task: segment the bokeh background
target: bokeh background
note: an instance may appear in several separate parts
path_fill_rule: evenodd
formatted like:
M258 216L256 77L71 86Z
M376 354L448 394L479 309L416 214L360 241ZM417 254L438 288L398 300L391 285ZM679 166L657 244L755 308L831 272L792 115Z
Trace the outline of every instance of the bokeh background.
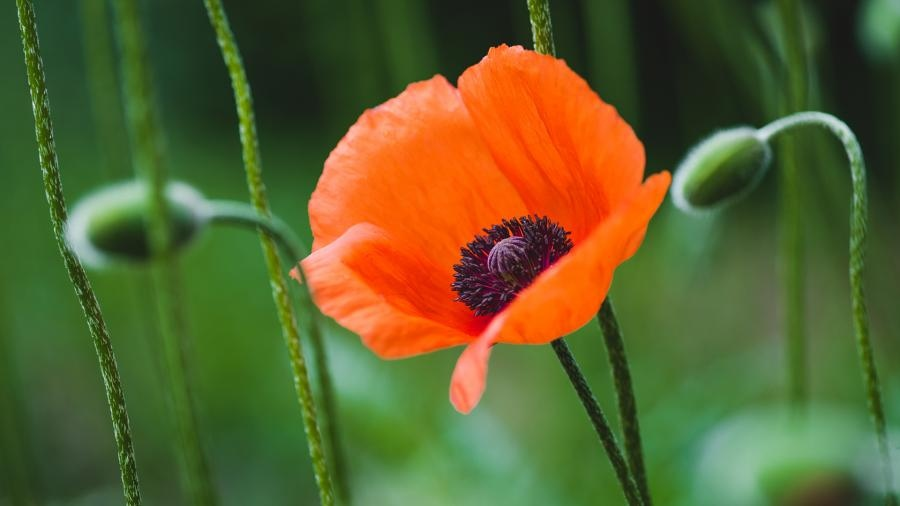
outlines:
M736 206L716 215L688 218L667 202L652 223L643 249L617 272L612 291L632 360L652 486L659 504L696 504L696 465L709 432L731 416L784 404L782 308L778 262L777 177L770 173L759 190ZM458 348L402 361L380 361L347 332L331 324L326 334L357 505L620 504L621 496L608 463L556 359L548 347L496 347L486 397L471 416L457 415L447 400L447 387ZM1 419L7 435L0 448L0 504L98 505L122 503L108 413L88 331L52 239L41 183L15 11L11 2L0 13L0 364ZM531 45L525 1L334 0L226 2L255 94L266 180L275 212L308 239L306 204L329 151L363 110L399 93L407 83L441 73L453 80L497 43ZM673 168L693 143L718 128L736 124L760 125L777 117L787 89L777 9L772 1L673 0L553 0L552 5L558 53L634 126L647 151L648 172ZM203 440L224 505L315 504L316 493L285 353L256 236L248 230L212 229L183 256L192 379ZM810 106L841 116L857 132L869 164L872 215L868 283L874 342L884 381L889 419L900 422L899 214L900 210L900 6L889 0L808 2L802 12L810 65ZM247 199L229 82L201 1L159 0L142 4L171 173L214 198ZM865 423L865 406L852 338L846 270L849 179L838 143L819 132L797 135L805 237L812 396L819 402L834 405ZM97 95L119 103L118 92L91 78L84 41L109 36L94 0L36 2L38 19L66 194L71 203L103 184L131 176L122 111L98 108ZM133 267L90 273L109 324L122 371L146 504L185 504L178 483L173 426L161 387L159 343L146 272ZM614 405L601 337L594 322L568 339L611 419Z

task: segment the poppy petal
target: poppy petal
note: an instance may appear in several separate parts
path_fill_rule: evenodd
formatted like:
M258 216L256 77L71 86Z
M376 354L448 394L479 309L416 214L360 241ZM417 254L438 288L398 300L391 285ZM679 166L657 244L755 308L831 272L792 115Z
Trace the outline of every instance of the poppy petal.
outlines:
M504 311L506 317L499 326L493 324L485 331L496 333L495 341L522 344L535 344L546 343L577 330L594 316L606 296L615 269L636 251L642 240L649 222L665 197L671 178L668 171L650 176L643 185L629 195L619 208L593 231L587 239L574 247L572 251L536 278L530 286L518 294L516 298Z
M493 342L492 335L484 333L478 339L467 346L458 360L451 379L450 398L452 404L456 410L463 414L469 414L479 402L485 389L489 357Z
M505 217L526 214L526 208L511 184L497 168L459 96L459 92L440 75L430 80L412 84L399 96L363 114L329 156L309 206L315 249L330 244L356 223L367 222L385 230L402 243L424 243L422 251L436 263L449 269L459 259L459 249L485 228Z
M341 325L358 334L367 346L383 358L399 358L470 342L484 324L463 305L454 301L447 274L430 264L422 254L397 240L381 228L364 223L353 226L334 242L317 250L301 262L302 267L316 303L323 313L333 318Z
M490 50L484 59L464 72L458 83L461 96L498 166L522 197L530 212L551 217L572 232L573 239L577 244L618 205L621 199L640 185L645 161L643 147L632 130L611 106L603 102L584 81L561 60L517 47L501 46Z
M634 253L642 240L648 223L665 196L670 180L669 173L661 173L651 177L622 203L621 207L591 233L589 237L553 266L543 273L502 312L493 319L485 331L466 348L458 360L451 380L450 397L455 408L462 413L469 413L479 401L485 389L490 349L497 342L524 344L547 343L570 333L584 325L596 314L610 286L614 269Z

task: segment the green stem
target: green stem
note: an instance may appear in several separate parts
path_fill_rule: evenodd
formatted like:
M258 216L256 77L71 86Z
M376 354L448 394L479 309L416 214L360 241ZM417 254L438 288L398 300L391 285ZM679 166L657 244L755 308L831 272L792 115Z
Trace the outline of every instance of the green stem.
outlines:
M629 459L627 463L611 429L598 403L567 346L561 338L552 342L552 346L569 377L604 447L619 480L629 505L642 505L649 506L649 492L646 485L634 399L626 361L623 368L614 368L613 372L616 383L620 411ZM549 0L526 0L532 29L534 48L537 53L555 56L555 47L553 35ZM616 332L607 332L606 325L615 322L611 307L605 301L600 314L608 307L611 319L600 317L611 361L625 360L624 351L617 324L615 326ZM623 403L627 409L630 402L631 410L622 411ZM636 471L640 471L640 479L635 481ZM615 339L619 340L618 347L615 346Z
M263 231L280 244L285 254L290 258L298 260L308 255L308 249L296 235L291 227L277 216L273 215L266 217L259 215L254 208L248 204L241 202L219 200L206 202L209 206L206 217L213 223L241 226Z
M652 502L645 469L637 407L632 382L629 364L619 324L608 295L598 313L598 318L607 351L617 397L619 416L624 438L624 445L629 467L639 490L644 506L650 506Z
M309 309L309 317L303 320L304 328L312 345L319 389L319 395L325 415L321 420L325 433L325 441L329 453L332 457L336 479L346 477L345 461L339 443L339 435L333 389L327 367L327 359L321 333L322 318L307 289L302 289L301 306ZM277 241L288 258L297 259L305 257L309 250L299 239L288 225L274 214L267 218L260 215L248 204L230 201L210 201L207 217L211 222L252 228L263 231ZM341 479L337 485L345 485L340 489L342 503L350 503L349 491L345 480ZM297 273L302 276L302 270Z
M785 306L785 326L787 379L789 400L792 406L802 409L808 402L807 340L804 315L806 307L802 205L795 143L790 139L785 139L782 144L783 158L783 169L780 173L780 219L781 223L780 252L783 298ZM778 4L787 62L787 93L783 114L793 113L806 108L807 94L807 66L800 6L798 0L779 0Z
M332 505L335 501L333 483L330 469L326 461L323 442L296 319L281 266L281 261L273 238L261 230L260 239L265 257L275 303L290 357L298 399L303 410L303 418L310 454L322 505ZM204 3L232 83L238 117L243 159L253 208L264 220L272 217L263 181L259 148L250 87L238 48L223 7L219 0L205 0ZM330 388L322 343L319 334L312 334L310 338L317 357L320 374L318 378L324 397L332 395L324 390ZM332 448L332 457L336 457L335 448Z
M552 28L549 0L527 0L527 6L531 23L533 38L533 43L535 51L539 53L555 56L556 52Z
M99 363L112 420L125 502L129 506L142 504L129 419L115 355L108 331L99 305L83 266L70 249L65 239L64 229L67 217L67 210L62 186L50 112L50 107L38 38L36 20L32 0L16 0L27 75L34 117L39 159L42 171L44 188L49 207L52 227L57 245L87 321Z
M839 119L831 115L819 112L801 112L775 121L759 130L758 134L764 142L781 133L807 126L815 126L827 129L842 142L850 165L852 188L849 252L849 278L851 290L851 308L856 342L866 393L869 412L873 422L881 458L886 491L885 505L896 506L898 501L893 482L893 474L882 395L869 333L868 313L863 284L868 220L866 170L860 145L851 129Z
M113 4L120 48L122 78L127 124L131 140L135 171L146 183L150 193L148 239L154 257L153 276L159 321L159 329L169 383L169 395L174 418L179 436L184 483L192 504L210 506L218 503L205 454L200 439L186 367L187 358L184 349L186 334L184 305L181 301L181 284L175 253L170 246L170 218L165 192L167 181L167 172L161 147L161 134L153 97L149 60L135 0L116 0Z
M123 136L123 129L118 88L115 72L114 57L108 22L109 21L107 0L81 0L82 33L91 109L102 160L103 171L107 179L112 179L114 175L122 174L129 165L126 140Z
M612 430L596 398L590 388L575 359L564 340L560 338L552 342L551 345L570 380L585 409L592 424L596 431L619 481L626 499L629 506L640 506L644 504L640 498L640 494Z

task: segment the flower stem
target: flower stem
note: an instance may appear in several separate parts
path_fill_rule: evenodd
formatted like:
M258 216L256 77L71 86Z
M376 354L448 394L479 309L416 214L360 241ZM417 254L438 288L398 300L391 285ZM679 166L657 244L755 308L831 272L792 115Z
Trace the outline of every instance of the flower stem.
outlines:
M882 395L869 333L868 311L863 286L868 219L866 171L861 148L852 130L838 118L821 112L800 112L773 122L757 131L764 143L777 135L800 127L815 126L827 129L842 142L850 165L852 188L849 252L849 279L851 290L851 308L857 348L866 392L868 407L873 423L881 456L883 476L886 488L885 505L896 506L898 501L893 481L893 474Z
M598 318L607 351L617 397L619 416L624 438L624 445L629 467L639 490L644 506L650 506L652 502L645 469L637 407L631 377L630 369L619 324L608 295L598 313Z
M116 359L106 324L99 305L83 266L66 243L64 229L67 216L67 210L62 186L50 112L50 105L39 45L36 20L32 0L16 0L28 82L34 117L39 159L42 171L44 188L49 207L52 227L57 245L85 316L97 355L112 420L126 506L141 505L141 498L130 424Z
M803 228L803 223L796 144L792 139L785 139L782 143L782 170L780 174L779 208L781 225L780 240L780 268L782 277L783 301L785 305L785 333L788 398L791 405L801 411L808 402L807 341L804 314L806 309ZM806 108L807 86L807 65L800 6L798 0L779 0L778 5L787 59L787 97L782 109L785 113L794 113Z
M325 416L319 418L325 433L325 442L328 452L331 457L342 503L350 504L350 496L346 481L346 469L340 445L333 388L327 366L328 364L321 332L321 315L314 303L307 288L300 291L302 297L300 304L309 310L309 317L303 319L304 329L311 341L319 388L319 396ZM285 255L292 259L299 259L308 255L309 250L286 223L275 215L264 217L257 213L254 208L244 202L220 201L209 201L208 219L214 223L243 226L263 231L280 244ZM298 268L298 275L304 275Z
M308 254L308 250L288 225L274 214L267 217L261 216L251 205L241 202L218 200L208 202L209 208L207 212L207 218L213 223L235 225L263 231L280 244L285 255L293 259L300 259Z
M527 6L531 23L534 49L539 53L555 56L556 52L553 34L549 0L527 0Z
M561 338L551 342L552 346L575 389L597 433L620 482L628 504L634 506L649 505L649 493L647 489L640 444L639 430L630 378L617 323L614 332L607 332L606 324L615 322L611 306L607 307L612 320L605 319L601 316L608 303L604 302L599 316L610 355L610 361L622 361L616 364L625 366L614 370L620 410L624 404L631 403L631 409L620 413L626 437L626 446L629 456L627 463L605 416L568 347ZM556 54L552 28L549 0L526 0L532 29L534 48L536 52L553 56ZM643 483L639 491L635 481L634 470L640 470L641 479L637 483ZM617 338L618 346L614 345Z
M598 402L590 388L575 359L564 340L561 338L551 342L551 345L569 378L587 413L589 418L597 433L615 472L629 506L640 506L644 504L640 498L640 494L612 430Z
M326 462L321 433L296 319L281 266L281 261L273 238L261 230L260 237L283 335L288 348L298 399L303 410L303 418L310 454L322 505L331 505L336 503L331 472ZM232 83L239 122L243 158L252 205L258 215L265 221L272 217L262 177L262 171L251 92L236 41L220 0L203 0ZM324 390L329 384L323 348L319 334L312 334L311 339L317 358L323 360L318 363L319 376L324 398L331 395ZM336 453L332 447L332 458L336 457Z
M127 141L124 136L115 66L115 60L109 28L109 20L107 0L81 0L82 35L88 88L96 137L101 145L102 171L107 180L120 175L129 168Z
M161 135L154 102L148 58L135 0L115 0L113 4L121 57L121 68L127 124L132 146L133 164L137 175L146 182L150 195L148 238L154 260L152 270L162 346L168 382L169 399L179 437L184 483L193 505L214 506L218 501L200 439L186 368L187 358L184 348L186 336L186 320L180 295L182 291L176 256L170 245L170 217L165 192L167 181L167 171L161 147Z

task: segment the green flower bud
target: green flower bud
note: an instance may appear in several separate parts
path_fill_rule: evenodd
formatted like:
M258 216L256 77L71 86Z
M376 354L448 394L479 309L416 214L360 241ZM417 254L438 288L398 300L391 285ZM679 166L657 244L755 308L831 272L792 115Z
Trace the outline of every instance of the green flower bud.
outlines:
M102 267L112 263L139 263L147 261L151 255L147 234L148 219L150 202L148 189L142 181L133 180L104 187L80 201L73 209L67 222L66 236L71 247L85 264L95 267ZM169 206L170 232L170 245L175 250L181 249L191 243L208 220L208 203L199 192L185 183L172 182L167 185L166 195Z
M760 137L756 129L748 127L737 127L718 132L699 143L680 164L674 175L671 191L674 203L681 209L687 212L698 212L711 209L728 204L749 192L761 179L770 164L772 153L767 141Z

